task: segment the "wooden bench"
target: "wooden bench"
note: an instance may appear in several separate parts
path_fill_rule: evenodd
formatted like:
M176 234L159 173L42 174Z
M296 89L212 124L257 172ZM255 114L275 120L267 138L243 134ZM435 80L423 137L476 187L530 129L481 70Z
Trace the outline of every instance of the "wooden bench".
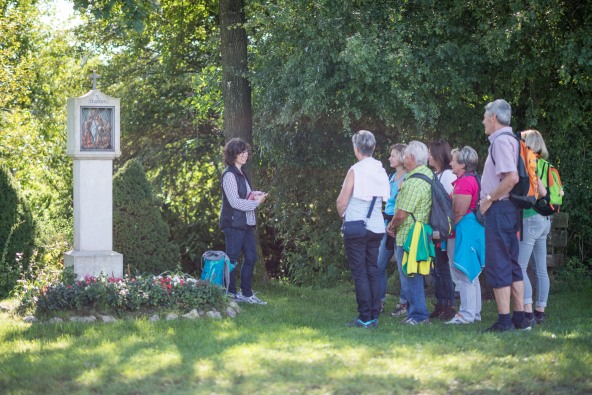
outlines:
M563 264L565 259L565 248L567 247L568 239L568 228L569 214L561 212L558 212L551 216L551 229L547 237L547 266L550 268L555 268Z

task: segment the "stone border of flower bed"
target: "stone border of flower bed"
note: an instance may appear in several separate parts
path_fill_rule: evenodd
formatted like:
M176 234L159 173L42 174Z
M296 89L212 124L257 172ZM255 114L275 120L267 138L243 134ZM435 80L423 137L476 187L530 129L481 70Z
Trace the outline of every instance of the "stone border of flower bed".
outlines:
M180 316L174 313L169 313L164 316L164 320L169 321L179 319L197 320L201 318L216 319L222 319L223 317L222 313L214 309L207 311L193 309L187 313ZM94 323L96 322L109 323L120 321L111 315L98 315L78 316L72 316L67 320L70 322L83 323ZM47 320L40 320L32 315L30 315L23 318L23 321L27 323L43 323L56 324L65 322L65 320L59 317L52 317ZM234 318L241 310L239 306L235 301L231 301L224 312L225 317ZM146 319L150 322L160 321L163 314L154 314Z

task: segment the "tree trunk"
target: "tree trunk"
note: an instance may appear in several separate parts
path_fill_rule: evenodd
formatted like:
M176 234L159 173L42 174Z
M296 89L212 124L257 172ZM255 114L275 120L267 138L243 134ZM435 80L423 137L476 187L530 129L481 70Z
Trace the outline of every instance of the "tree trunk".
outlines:
M253 146L253 140L251 90L247 77L248 70L247 55L247 37L244 25L246 20L244 10L245 0L219 0L222 68L222 93L224 102L223 125L224 136L226 141L237 136ZM256 235L257 250L263 270L255 270L254 279L266 283L269 279L266 272L258 231ZM244 169L257 186L257 178L256 171L249 160Z
M252 134L252 120L251 91L247 76L248 69L247 64L247 35L243 26L245 22L244 5L244 0L220 0L219 4L222 68L222 91L224 102L223 124L224 134L226 141L237 136L252 145L253 141Z

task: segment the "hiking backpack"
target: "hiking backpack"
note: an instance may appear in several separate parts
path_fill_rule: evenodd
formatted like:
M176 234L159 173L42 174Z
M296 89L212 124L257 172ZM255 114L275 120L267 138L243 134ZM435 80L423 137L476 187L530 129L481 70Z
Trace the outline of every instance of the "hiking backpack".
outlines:
M228 292L228 290L230 279L230 272L235 269L235 265L231 263L229 258L223 251L206 251L202 256L202 265L201 263L202 273L200 279L225 287Z
M537 159L536 154L525 143L518 135L508 132L503 132L498 137L502 135L509 135L518 140L519 144L517 166L517 171L519 179L518 183L514 186L510 192L510 199L521 209L533 208L538 198L538 188ZM493 154L491 157L495 166L495 160ZM489 149L493 148L493 141Z
M451 200L444 187L435 177L431 178L421 173L414 173L407 178L419 178L429 183L431 187L432 203L429 216L429 225L432 227L435 238L439 233L439 240L445 240L449 238L453 230L454 217Z
M537 168L539 177L547 189L547 195L537 200L533 210L544 216L549 216L559 211L562 203L564 192L560 176L558 170L547 161L539 158Z

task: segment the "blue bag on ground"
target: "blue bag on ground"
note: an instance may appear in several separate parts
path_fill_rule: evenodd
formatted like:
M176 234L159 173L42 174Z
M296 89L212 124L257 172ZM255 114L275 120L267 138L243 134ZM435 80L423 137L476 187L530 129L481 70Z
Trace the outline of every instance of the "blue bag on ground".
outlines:
M235 269L235 265L231 263L229 258L223 251L206 251L202 256L202 262L201 266L202 270L201 279L224 287L228 290L230 279L230 272Z

